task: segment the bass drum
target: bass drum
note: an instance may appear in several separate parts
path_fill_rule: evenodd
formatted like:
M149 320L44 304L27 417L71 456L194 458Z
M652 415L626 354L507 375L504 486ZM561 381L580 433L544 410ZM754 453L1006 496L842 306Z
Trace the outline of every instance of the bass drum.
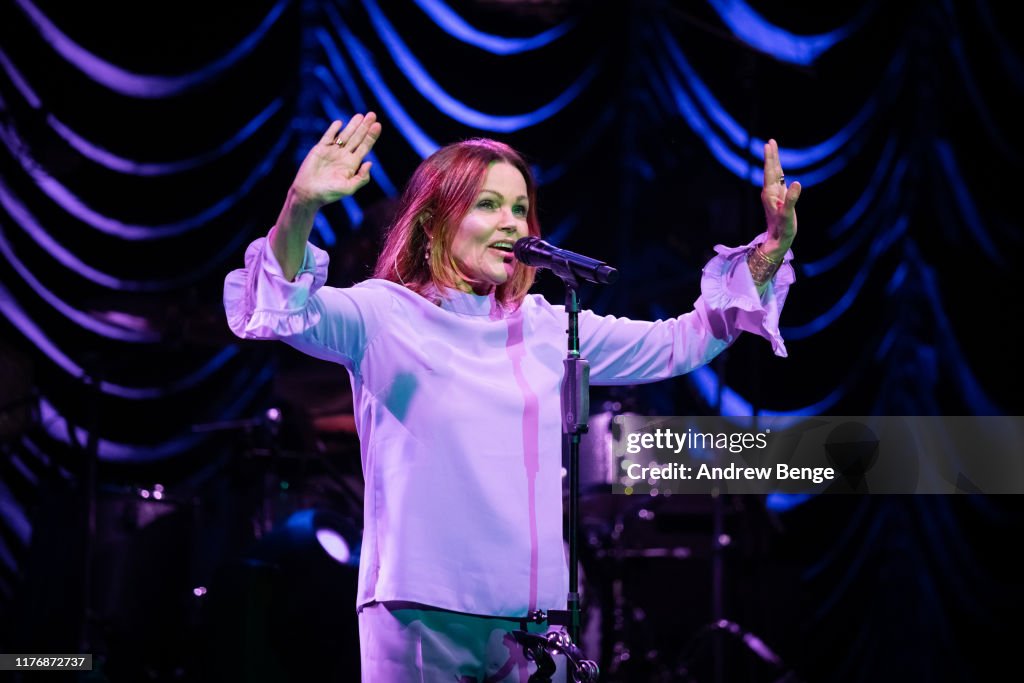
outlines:
M588 420L588 431L580 439L580 518L578 522L578 534L579 552L578 565L581 612L580 638L577 644L587 658L600 664L608 659L608 634L613 615L605 608L609 603L609 584L601 585L612 577L603 577L598 556L600 549L604 547L612 530L612 515L607 514L607 505L622 496L611 497L615 474L615 460L613 456L614 419L617 415L628 414L617 410L619 404L605 403L601 412L592 413ZM569 501L569 460L567 449L563 454L563 499L565 503L565 518L568 519ZM566 543L566 559L569 547Z

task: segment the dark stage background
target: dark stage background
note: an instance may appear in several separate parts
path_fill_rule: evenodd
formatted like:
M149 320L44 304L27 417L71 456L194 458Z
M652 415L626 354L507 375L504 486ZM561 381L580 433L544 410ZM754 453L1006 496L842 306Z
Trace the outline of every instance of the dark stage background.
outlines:
M856 2L492 0L263 0L241 4L2 0L0 15L0 652L93 652L95 681L313 680L358 680L353 608L355 559L329 560L311 534L329 527L355 547L361 522L361 476L344 369L305 359L281 344L242 342L229 335L220 302L223 277L273 222L298 163L330 121L372 108L384 123L370 186L322 212L312 239L330 251L332 284L345 285L366 277L393 198L420 159L442 144L472 136L496 137L526 152L538 172L542 223L548 240L615 264L624 275L617 286L583 290L583 304L600 312L653 319L688 311L714 244L744 243L764 228L758 195L763 140L777 138L787 179L803 183L795 283L782 318L789 358L776 358L762 339L742 338L711 367L659 385L592 392L595 411L657 414L1020 415L1020 192L1024 74L1019 30L1006 3L958 1ZM653 499L640 506L613 499L597 488L584 500L588 654L601 661L607 681L991 681L1020 669L1022 586L1015 548L1024 537L1019 496ZM560 284L542 276L537 289L560 302ZM773 665L753 636L780 659Z

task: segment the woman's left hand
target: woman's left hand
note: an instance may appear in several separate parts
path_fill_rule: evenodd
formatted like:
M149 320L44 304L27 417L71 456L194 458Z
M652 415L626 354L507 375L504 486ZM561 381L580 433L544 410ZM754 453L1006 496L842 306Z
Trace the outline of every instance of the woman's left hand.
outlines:
M764 146L764 178L761 196L766 218L768 239L763 243L762 249L772 260L781 260L789 249L797 233L797 220L795 207L801 192L801 185L795 181L787 187L779 158L778 145L774 139L770 139Z

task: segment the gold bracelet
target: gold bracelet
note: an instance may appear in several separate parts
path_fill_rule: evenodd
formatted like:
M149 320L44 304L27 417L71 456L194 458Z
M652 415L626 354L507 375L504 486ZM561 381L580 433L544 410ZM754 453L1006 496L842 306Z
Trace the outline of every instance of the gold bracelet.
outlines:
M749 268L755 285L759 287L763 285L773 278L782 263L781 259L777 260L770 258L761 248L760 244L748 251L747 262Z

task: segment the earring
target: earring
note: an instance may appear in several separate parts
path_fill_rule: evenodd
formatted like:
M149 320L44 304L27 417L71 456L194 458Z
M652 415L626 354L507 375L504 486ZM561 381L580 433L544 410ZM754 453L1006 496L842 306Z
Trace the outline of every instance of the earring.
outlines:
M428 239L428 243L425 249L425 261L429 262L430 261L431 249L431 244L432 238Z

